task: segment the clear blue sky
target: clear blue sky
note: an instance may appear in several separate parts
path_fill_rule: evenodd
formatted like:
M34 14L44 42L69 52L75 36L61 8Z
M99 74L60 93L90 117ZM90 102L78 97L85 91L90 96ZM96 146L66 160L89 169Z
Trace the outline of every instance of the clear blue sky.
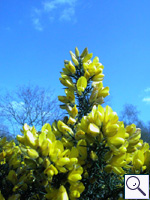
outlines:
M64 59L71 59L69 52L70 50L74 51L76 45L81 53L85 47L88 47L89 53L93 52L94 57L98 56L101 62L104 66L104 86L110 86L110 104L114 110L119 114L125 103L133 103L142 113L138 116L146 123L150 118L150 28L150 1L148 0L72 0L2 0L0 2L0 89L7 88L8 90L15 89L17 84L27 84L29 81L34 84L44 87L56 88L56 95L65 95L59 80L62 69L64 65Z

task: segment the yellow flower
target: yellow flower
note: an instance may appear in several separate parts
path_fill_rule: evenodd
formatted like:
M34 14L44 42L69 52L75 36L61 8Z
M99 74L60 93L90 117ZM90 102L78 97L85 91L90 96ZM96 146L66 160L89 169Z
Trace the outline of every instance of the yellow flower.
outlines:
M135 124L131 124L131 125L126 126L126 132L129 133L130 136L136 132L136 125Z
M112 144L118 146L116 145L120 145L124 144L125 140L125 129L121 127L122 128L117 128L119 127L114 125L118 125L116 124L113 125L109 127L112 129L109 129L110 132L107 132L107 129L106 131L107 135L109 133L108 137L109 136L107 140L109 144ZM116 127L117 129L118 130L117 133L115 135L111 137L110 134L111 136L111 132L115 132L116 132ZM111 127L114 126L116 126L113 128Z
M104 98L102 97L98 97L95 101L94 103L93 101L93 105L100 105L104 103Z
M113 166L112 169L117 175L122 175L126 172L120 167L117 167Z
M89 64L87 63L83 63L83 67L84 71L87 71L88 67Z
M102 81L104 77L104 74L100 73L96 75L92 78L92 81Z
M129 143L129 145L133 145L132 146L138 143L140 138L141 138L141 129L136 129L136 132L131 135L128 139Z
M52 124L52 130L55 135L56 136L60 137L61 136L61 132L58 130L57 125L57 121L55 120Z
M99 63L99 58L96 56L93 60L93 62L94 64Z
M52 132L47 132L46 136L49 141L50 139L51 144L52 143L56 140L56 138L53 132L51 131Z
M63 143L64 147L71 148L73 146L73 142L72 142L67 139L63 137L62 136L61 142Z
M102 81L93 81L92 83L92 87L97 88L95 89L100 90L103 86L103 85Z
M23 129L25 132L31 129L30 128L30 127L26 122L23 127Z
M98 105L98 107L97 112L101 122L103 122L104 118L104 108L100 105Z
M98 157L95 152L91 151L90 156L93 161L98 160Z
M68 157L73 158L77 158L79 153L77 148L76 147L72 147L71 149L70 156Z
M39 155L37 151L33 149L27 149L28 156L31 158L35 159L39 157Z
M43 166L46 168L48 168L49 167L51 163L49 159L47 158L45 158L43 162Z
M70 160L69 164L65 165L65 167L69 170L73 170L74 166L74 165L78 163L78 159L76 158L70 158Z
M111 144L110 145L111 150L113 151L114 155L117 155L122 154L127 152L128 142L129 141L126 141L122 144L124 145L119 146L121 145L115 146Z
M51 164L49 167L44 170L44 174L46 174L51 177L54 175L57 175L58 173L58 172L57 168L53 165Z
M84 92L84 91L87 86L87 79L83 76L82 76L78 79L77 84L77 90L80 92Z
M44 132L45 131L49 133L51 133L52 129L51 130L51 125L47 123L45 123L42 127L41 131Z
M112 120L110 118L110 115L112 118L113 114L112 116L113 112L113 111L111 107L107 105L105 108L105 114L103 123L105 124L109 122L108 121ZM114 114L116 114L115 112Z
M148 151L146 151L144 155L144 164L147 168L149 171L150 167L150 150Z
M3 150L0 154L0 161L1 161L5 158L6 154L7 153Z
M46 140L46 132L44 131L40 133L39 138L39 146L41 147L43 144L44 140Z
M76 69L72 62L70 60L68 64L65 64L66 69L72 73L73 74L75 74L76 70Z
M78 158L82 161L83 161L84 164L85 162L85 161L87 158L87 145L86 140L82 139L80 140L79 140L77 144L77 148L79 152L80 157Z
M76 173L75 171L74 173L72 173L68 176L68 180L75 182L81 180L82 178L82 176L81 175Z
M76 108L76 104L72 109L71 114L71 115L74 119L78 114L78 109Z
M69 103L70 102L69 98L68 100L66 96L58 96L58 100L64 103Z
M96 119L97 109L95 105L94 105L91 112L87 115L89 116L87 117L90 123L95 123Z
M140 150L141 151L144 153L148 151L149 151L149 144L145 142L144 142L141 147Z
M70 187L70 194L69 195L71 199L74 198L79 198L81 193L84 191L85 187L82 182L74 182L76 183L72 183Z
M125 162L126 157L126 153L118 155L112 157L110 161L109 160L109 164L113 165L111 166L122 167L126 165L126 160Z
M80 165L76 165L76 168L70 172L69 172L68 176L68 180L72 182L70 183L75 182L76 182L82 179L81 173L82 174L83 173L83 169Z
M16 139L22 144L25 144L25 137L20 135L17 135Z
M65 92L67 96L66 97L71 103L75 103L75 99L74 90L69 89L65 89ZM64 103L66 103L65 101Z
M11 167L12 165L14 169L15 169L19 167L21 163L21 157L18 157L17 153L14 153L11 157L9 161L9 166Z
M68 131L72 136L74 134L71 128L64 123L60 120L59 120L57 124L59 131L60 131L66 135L68 136L68 132L67 134Z
M90 103L96 100L97 96L98 96L98 92L97 88L94 88L92 91L89 101Z
M134 168L139 170L144 164L144 155L142 151L138 150L134 153L133 158L133 164Z
M88 127L89 123L89 121L87 117L88 116L84 116L83 118L82 116L81 123L78 124L79 128L85 132L87 132Z
M86 79L87 81L90 77L90 72L89 74L88 70L85 70L84 76Z
M109 137L115 136L116 135L119 128L119 125L117 124L109 124L106 126L104 126L103 130L105 135ZM113 145L113 142L112 143Z
M55 200L58 193L58 189L53 188L49 186L50 187L47 187L45 188L47 193L48 194L44 195L46 199L53 200Z
M86 47L83 51L80 56L81 58L85 57L88 53L88 48Z
M71 88L75 89L75 85L73 83L71 78L69 77L65 78L59 78L60 81L63 85L68 87Z
M90 75L91 76L95 75L96 69L96 65L95 67L94 63L91 62L88 66L87 69Z
M70 52L72 60L76 67L77 65L78 67L79 63L75 55L71 50Z
M65 66L66 68L62 68L64 74L69 75L70 75L71 72L68 70L66 66L65 64ZM67 63L67 65L68 65L68 64Z
M67 123L68 124L74 125L76 123L76 119L75 119L71 117L69 117L69 119Z
M51 161L56 162L57 161L59 157L61 157L62 152L64 151L64 147L62 142L58 140L57 139L54 143L53 141L51 148L49 150L49 155L51 159Z
M85 132L81 130L78 130L75 135L75 137L77 140L85 138Z
M136 146L137 148L142 147L143 143L143 142L142 138L141 140L139 140L138 144Z
M99 90L98 95L98 97L105 97L109 95L109 87L105 87L105 89L103 86L103 88Z
M7 138L5 137L1 138L3 139L0 138L0 146L3 146L5 143Z
M13 185L16 185L17 183L17 176L15 171L14 170L10 170L8 175L7 178Z
M38 139L34 136L32 132L28 131L25 133L25 139L27 144L32 147L36 149L38 145Z
M52 145L52 143L49 139L45 139L43 142L41 147L40 147L42 155L45 156L47 156L49 153L50 149Z
M75 51L76 58L77 56L78 58L80 54L78 48L76 46Z
M94 123L90 123L88 127L87 133L93 136L94 137L96 137L100 132L100 130Z
M94 65L96 66L96 68L95 72L95 76L99 75L97 74L102 74L104 66L99 63Z
M69 163L70 161L71 160L67 157L61 157L63 158L59 158L56 162L55 164L59 166L63 166Z
M53 200L69 200L69 199L66 189L63 185L61 185L58 191L57 197Z
M94 53L90 53L88 54L83 58L82 63L86 62L92 58L93 54Z

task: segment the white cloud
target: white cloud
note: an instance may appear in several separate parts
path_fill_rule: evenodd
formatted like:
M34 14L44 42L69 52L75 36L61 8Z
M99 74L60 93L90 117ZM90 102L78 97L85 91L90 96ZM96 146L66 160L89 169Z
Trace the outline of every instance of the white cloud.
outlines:
M55 5L55 2L44 2L43 5L44 9L43 7L44 11L49 12L54 9L58 7Z
M146 97L142 99L143 102L150 103L150 97Z
M34 26L36 30L41 31L43 31L43 27L42 26L39 18L33 18L32 21Z
M34 14L35 12L38 16L39 15L41 14L41 10L36 8L34 10Z
M63 5L67 5L68 4L70 6L75 6L76 0L52 0L54 1L46 0L48 1L43 2L44 9L47 10L51 10L58 7L58 6Z
M24 106L24 102L19 102L19 103L15 101L12 101L11 104L13 108L14 109L18 111L23 111L24 109L23 104Z
M32 21L34 26L36 30L41 31L43 30L43 26L42 23L43 17L46 17L51 22L58 19L61 21L76 21L75 16L75 9L77 0L45 0L47 1L43 1L41 9L34 8L36 9L33 10Z
M75 11L72 7L68 9L64 9L59 19L62 21L62 20L71 21L73 16L74 16L75 12Z
M146 92L150 92L150 86L149 88L147 88L143 91Z

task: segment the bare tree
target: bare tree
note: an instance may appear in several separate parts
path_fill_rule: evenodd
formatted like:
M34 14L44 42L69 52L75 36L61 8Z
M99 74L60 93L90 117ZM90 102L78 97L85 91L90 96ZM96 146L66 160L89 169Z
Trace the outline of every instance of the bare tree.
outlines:
M147 125L148 129L148 133L150 134L150 121L148 121L148 127Z
M13 139L13 138L10 132L9 131L8 127L6 126L2 123L0 123L0 138L7 137L8 142L9 141Z
M29 84L28 86L22 85L24 86L18 86L16 91L12 93L7 91L6 95L1 95L0 98L0 117L4 120L6 125L10 127L11 127L11 131L14 135L18 134L19 131L26 122L29 126L35 126L37 130L37 128L41 129L41 127L46 123L50 123L51 125L53 121L61 118L65 115L64 114L59 107L59 103L57 97L54 98L54 90L40 88L37 86L33 86Z
M124 121L125 124L130 124L135 123L135 124L139 121L138 116L139 112L140 113L137 109L137 107L132 104L125 104L121 113L120 118L120 119Z
M149 125L145 125L145 123L141 120L139 118L138 114L140 113L137 109L137 107L131 104L125 104L120 116L120 119L125 122L124 123L125 125L129 125L134 123L137 127L141 129L141 138L143 139L144 143L145 141L150 143L149 130L150 125L149 127Z

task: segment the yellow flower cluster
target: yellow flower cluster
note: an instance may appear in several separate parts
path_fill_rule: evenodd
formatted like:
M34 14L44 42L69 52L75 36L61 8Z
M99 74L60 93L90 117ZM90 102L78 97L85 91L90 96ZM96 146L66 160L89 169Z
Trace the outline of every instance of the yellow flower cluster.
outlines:
M78 130L76 133L76 138L85 138L88 143L93 143L93 138L97 138L100 143L104 137L107 141L106 146L110 148L109 152L105 154L105 159L107 163L105 170L110 173L113 170L117 174L126 174L122 168L127 166L131 161L131 165L134 171L140 169L145 170L146 168L150 169L148 165L150 159L149 155L150 155L149 145L140 140L141 134L141 130L135 128L137 127L133 124L124 128L123 122L119 122L117 114L108 106L104 108L99 104L98 107L94 106L92 110L88 115L83 117L78 125Z
M91 77L92 83L92 89L91 94L89 99L89 103L93 103L92 111L86 116L84 115L78 123L75 130L75 139L79 141L84 141L84 145L81 145L85 152L83 156L79 158L79 162L81 165L84 164L87 157L87 148L82 146L91 145L93 144L95 140L102 142L104 138L106 142L106 147L110 147L110 151L106 153L105 158L106 162L105 171L109 173L113 172L119 175L126 174L123 168L127 169L131 169L135 173L139 173L141 169L143 172L145 169L149 170L148 164L150 159L150 154L149 145L140 140L141 136L141 130L136 128L135 124L125 127L124 126L123 122L118 121L118 117L116 113L107 105L104 109L100 104L104 103L103 99L109 95L109 87L104 88L102 83L104 75L102 73L104 67L99 61L98 57L96 57L91 61L93 54L88 52L87 47L80 56L78 49L76 47L75 54L70 52L72 60L75 66L71 68L77 70L73 70L67 71L68 67L71 61L65 61L65 68L63 69L64 73L67 72L67 75L73 75L70 77L75 78L74 84L72 79L71 79L73 86L71 91L75 93L77 91L78 95L82 95L87 88L90 79ZM76 104L70 100L63 105L59 106L63 109L66 109L71 116L73 108L70 106L72 105L76 106ZM90 155L93 160L99 159L95 152L91 151ZM81 72L79 77L77 71L79 68ZM143 147L144 144L147 147ZM78 117L78 115L73 115L76 116ZM69 84L67 87L69 88ZM74 120L74 122L78 120Z
M0 153L1 164L6 162L7 159L10 167L14 167L9 172L7 179L14 185L13 192L17 191L17 189L21 183L22 189L27 190L28 186L27 185L27 181L29 182L29 176L33 178L33 174L31 169L31 173L27 177L25 174L18 180L17 176L19 175L17 171L14 170L17 168L23 170L27 168L36 169L36 167L40 167L40 168L44 167L42 174L42 179L43 177L42 183L46 188L47 194L44 196L48 199L63 199L61 200L73 199L80 197L80 193L82 193L84 189L84 185L80 181L82 178L83 169L78 162L78 156L81 150L80 145L77 145L77 147L72 146L71 149L65 149L63 144L60 140L56 140L55 134L51 131L51 127L48 123L43 126L40 134L38 134L34 127L29 127L26 123L23 127L23 136L18 135L17 139L20 143L19 147L14 145L16 144L12 141L11 143L6 142L6 138L4 138L0 141L1 147L3 144L3 150L1 154ZM59 174L66 174L66 181L60 179L60 186L56 191L56 188L49 188L49 187L53 181L53 177ZM70 190L69 195L66 191L66 189L63 184L67 182L70 184ZM67 131L66 126L62 126L61 120L59 125L60 131ZM17 157L23 152L23 160L21 163L21 157Z
M58 99L62 102L67 104L71 103L75 103L75 97L74 93L77 92L80 96L84 92L87 87L88 81L91 79L93 81L92 85L93 89L90 98L90 102L92 102L98 105L103 103L103 98L109 95L109 87L104 88L102 83L104 76L104 74L102 74L104 66L100 63L99 62L99 58L97 57L94 58L92 62L90 59L92 58L93 54L88 52L87 48L83 51L81 55L79 57L79 51L76 46L75 51L75 55L71 50L70 52L72 60L72 62L70 61L65 60L64 63L65 68L63 68L63 72L61 72L61 76L60 80L62 84L68 88L65 90L66 96L58 96ZM81 76L79 78L78 75L78 71L82 72ZM71 76L76 79L74 83L71 77L70 77ZM64 109L66 109L65 106Z
M40 188L44 187L45 191L44 198L52 200L74 200L80 198L83 192L86 188L82 180L89 179L89 170L93 162L98 163L101 168L100 160L104 159L105 163L105 167L96 172L99 173L104 171L109 174L113 172L118 175L123 176L129 169L133 173L140 173L142 171L150 172L150 155L149 144L145 143L141 140L141 130L137 128L134 124L129 125L125 127L123 122L119 121L117 114L108 105L104 108L100 105L104 102L104 98L109 95L109 87L103 87L103 82L104 74L102 74L104 66L99 61L98 56L91 61L93 54L88 52L86 47L80 56L77 46L74 53L70 51L72 61L64 60L64 66L60 81L66 87L65 92L66 96L58 96L59 101L63 103L60 107L68 112L69 116L62 120L54 121L52 125L46 123L42 128L40 132L36 131L35 126L31 127L26 124L23 125L22 136L18 134L17 139L20 143L17 147L13 141L7 143L6 138L0 139L0 165L8 164L10 169L7 178L13 185L12 191L14 194L9 197L9 200L17 200L21 198L19 190L28 191L29 185L35 182L39 184L38 187ZM103 157L100 157L99 146L101 143L107 151ZM0 190L0 199L5 200L2 193ZM75 102L77 96L79 105ZM92 80L91 89L89 90L90 84ZM95 182L93 178L91 185ZM86 100L88 93L90 95ZM82 107L86 106L84 111Z

